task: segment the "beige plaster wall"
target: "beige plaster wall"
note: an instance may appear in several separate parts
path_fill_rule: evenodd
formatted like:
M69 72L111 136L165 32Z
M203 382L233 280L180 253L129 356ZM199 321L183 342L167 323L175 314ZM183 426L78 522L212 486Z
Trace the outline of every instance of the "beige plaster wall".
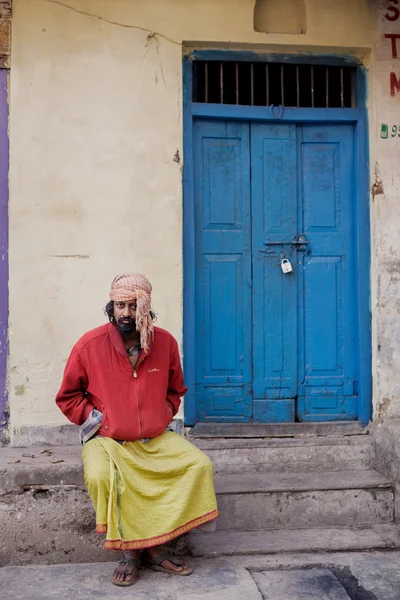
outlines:
M397 54L399 58L393 58L392 44L391 39L385 38L385 34L400 34L400 10L395 21L390 20L395 14L393 9L396 5L389 1L377 0L376 5L380 35L380 41L376 47L374 75L375 85L375 111L371 133L371 181L373 194L371 200L371 219L373 231L372 259L374 267L372 280L374 288L372 308L374 331L373 341L374 357L374 417L381 420L400 415L400 227L400 93L395 89L392 96L390 80L392 71L400 80L400 40L397 40ZM382 124L388 126L388 138L381 137Z
M135 269L146 273L154 284L154 308L159 314L159 323L180 339L182 330L182 195L181 188L182 120L181 80L182 44L299 51L311 49L365 54L381 39L369 0L307 0L307 35L271 35L253 32L253 0L65 0L14 0L10 103L10 345L9 392L12 428L16 431L22 426L55 425L66 422L53 403L69 348L83 332L105 321L102 312L111 278L120 271Z

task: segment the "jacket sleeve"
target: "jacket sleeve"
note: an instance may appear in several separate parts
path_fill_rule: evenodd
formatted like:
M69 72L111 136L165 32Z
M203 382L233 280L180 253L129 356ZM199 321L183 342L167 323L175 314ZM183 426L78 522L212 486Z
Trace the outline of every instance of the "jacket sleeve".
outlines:
M73 348L65 368L61 387L56 397L56 402L58 406L63 413L69 420L77 425L82 425L87 419L93 408L87 397L86 391L88 384L88 378L87 373L77 349Z
M169 378L169 382L167 394L167 401L172 410L172 413L175 417L181 403L181 397L187 392L187 388L185 387L183 373L179 353L177 342L174 339L171 348L170 357Z

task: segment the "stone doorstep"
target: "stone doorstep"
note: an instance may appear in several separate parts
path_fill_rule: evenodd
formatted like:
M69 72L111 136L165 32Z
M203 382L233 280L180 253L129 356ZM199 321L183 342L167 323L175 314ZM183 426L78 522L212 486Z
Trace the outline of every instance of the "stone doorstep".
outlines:
M187 438L208 455L213 463L215 473L243 473L249 471L257 472L288 471L298 472L311 471L329 471L350 470L359 471L373 468L375 460L373 437L366 435L353 435L349 436L340 436L312 437L306 436L293 438L289 437L279 438L199 438Z
M191 428L188 434L189 438L252 438L275 437L279 438L290 437L295 438L303 436L313 437L317 436L360 435L367 435L369 431L358 422L354 421L337 421L335 422L330 422L310 423L306 422L296 423L270 423L268 424L256 423L249 424L245 423L200 423Z
M280 529L323 527L365 527L373 523L392 523L394 519L394 503L393 492L387 489L379 490L352 490L266 493L225 495L218 495L218 504L221 515L217 523L217 530L237 530Z
M391 489L391 483L387 478L372 470L364 470L359 472L355 471L313 472L288 472L248 473L215 474L215 488L217 494L261 493L276 492L328 491L355 489Z
M373 437L368 435L353 435L342 435L295 437L249 437L241 438L237 437L233 438L219 437L196 437L188 436L188 440L199 448L205 451L212 450L248 449L261 448L275 449L278 448L293 448L297 449L310 446L321 448L328 446L363 447L369 447L373 446Z
M296 472L275 472L267 470L263 473L249 471L249 466L243 473L217 473L215 477L217 494L255 493L324 490L379 488L391 488L390 481L373 470L367 469L361 471L347 470L329 472L325 470L308 472L299 472L300 464ZM50 447L12 448L8 447L0 449L0 496L6 493L20 492L31 485L47 485L51 486L70 485L83 486L83 470L81 458L81 445L48 448Z
M390 482L373 470L360 471L310 472L299 473L283 472L215 474L215 483L221 514L217 528L227 530L288 527L339 526L365 526L371 523L389 523L393 521L394 513L393 491ZM19 449L6 449L1 458L0 497L27 492L49 494L60 499L61 504L68 501L66 495L60 495L60 491L79 490L86 496L80 452L81 447L53 448L50 456L38 448L31 452L23 452ZM22 514L24 509L21 503Z
M387 478L372 470L356 472L352 471L289 473L291 472L274 473L215 474L215 484L221 516L217 524L218 530L250 530L278 528L282 529L304 527L367 526L372 523L391 523L394 519L394 496L391 484Z
M81 445L63 447L3 448L0 452L0 526L5 534L0 539L0 563L28 564L35 562L83 562L114 559L112 553L102 550L102 538L94 533L93 510L85 489L82 474ZM323 522L324 506L334 513L341 510L342 502L351 509L345 525L354 525L351 511L355 506L356 515L360 512L365 525L379 521L390 522L393 518L393 495L389 481L375 472L367 470L362 472L280 473L250 474L246 471L243 476L216 474L216 486L222 513L230 512L235 520L234 512L241 502L253 520L250 508L253 502L256 512L254 518L255 530L262 529L258 516L272 511L272 515L279 514L282 519L281 527L296 526L296 511L306 515L311 505L311 514L321 514L321 526L338 525L335 519L333 524ZM365 548L383 547L376 537L367 544L364 537ZM391 530L392 544L397 543L396 531ZM293 516L289 521L281 511L283 501L284 511ZM223 536L235 532L219 531ZM274 527L272 519L267 529ZM294 552L298 546L293 542ZM300 535L304 538L305 528ZM287 542L287 551L291 551Z
M188 535L187 544L190 554L196 557L230 556L241 555L272 555L284 553L330 552L345 551L363 551L381 549L400 549L400 527L393 524L382 524L363 528L348 528L344 527L328 528L313 528L246 531L219 531L212 533L194 532Z

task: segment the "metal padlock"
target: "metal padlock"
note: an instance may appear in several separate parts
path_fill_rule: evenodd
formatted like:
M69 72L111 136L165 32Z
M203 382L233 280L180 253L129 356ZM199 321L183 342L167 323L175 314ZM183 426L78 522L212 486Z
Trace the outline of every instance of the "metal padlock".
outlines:
M290 261L286 258L284 258L281 262L282 273L287 274L293 271L292 265L291 265Z

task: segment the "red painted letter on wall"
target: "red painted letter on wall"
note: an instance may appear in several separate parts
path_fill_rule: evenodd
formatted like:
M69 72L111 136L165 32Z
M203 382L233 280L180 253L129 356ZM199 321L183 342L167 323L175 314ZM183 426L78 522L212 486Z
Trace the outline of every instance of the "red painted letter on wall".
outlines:
M390 76L390 84L391 96L395 96L397 94L395 93L400 93L400 79L398 79L395 73L391 71Z
M397 39L400 39L400 34L386 34L383 36L387 39L391 39L392 51L392 57L393 59L397 59L398 58L397 49Z
M389 6L388 8L388 12L385 14L385 18L389 21L393 22L399 19L400 13L399 9L398 8L393 6ZM399 1L400 0L391 0L389 4L394 4L398 5Z

